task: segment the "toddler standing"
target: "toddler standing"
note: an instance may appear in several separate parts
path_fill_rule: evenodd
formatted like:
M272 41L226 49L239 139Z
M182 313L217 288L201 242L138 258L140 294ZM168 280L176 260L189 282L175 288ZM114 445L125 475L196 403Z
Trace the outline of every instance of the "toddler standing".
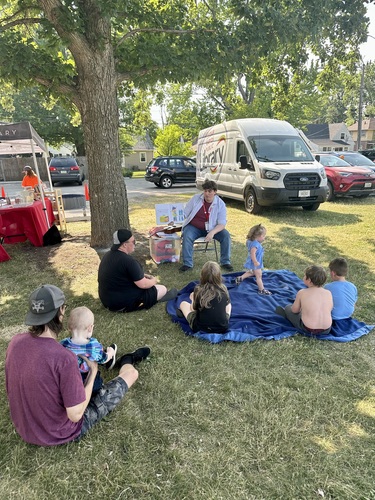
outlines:
M78 355L82 354L90 360L98 362L100 364L105 365L107 369L113 368L116 360L117 345L113 344L105 351L102 345L97 339L92 336L94 325L94 316L92 312L89 308L83 306L73 309L69 317L68 326L71 336L59 341L62 345L77 355L79 368L84 382L89 372L88 364ZM98 392L103 384L103 381L98 370L94 385L93 394Z
M262 244L266 237L266 228L261 224L251 227L248 233L246 245L248 250L248 257L244 265L246 272L241 276L236 279L236 283L238 284L248 277L255 275L257 285L259 290L258 293L261 295L273 295L270 291L265 289L263 283L262 278L263 258L264 250Z

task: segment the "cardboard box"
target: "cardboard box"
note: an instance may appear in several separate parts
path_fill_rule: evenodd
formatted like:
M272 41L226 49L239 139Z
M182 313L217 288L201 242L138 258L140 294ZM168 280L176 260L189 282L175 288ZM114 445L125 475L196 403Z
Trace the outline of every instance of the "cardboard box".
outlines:
M151 236L149 242L150 240L150 254L155 263L158 264L168 262L179 262L181 249L181 239L179 235L175 233L172 234L158 233L161 237Z

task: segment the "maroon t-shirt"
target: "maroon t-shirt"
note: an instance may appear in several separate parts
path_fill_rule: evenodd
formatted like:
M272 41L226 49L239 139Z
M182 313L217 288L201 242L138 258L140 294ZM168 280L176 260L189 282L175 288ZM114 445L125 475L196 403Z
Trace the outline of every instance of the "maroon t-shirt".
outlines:
M62 444L73 440L81 433L82 419L76 424L67 418L66 407L72 407L85 401L86 396L76 357L73 353L65 348L55 339L43 337L33 337L28 333L14 335L7 349L5 369L6 373L6 387L12 421L17 431L24 441L37 445L46 446Z
M208 222L209 218L209 209L212 203L208 203L204 201L201 208L199 210L194 217L190 222L190 224L197 228L201 230L205 230L206 228L205 223Z

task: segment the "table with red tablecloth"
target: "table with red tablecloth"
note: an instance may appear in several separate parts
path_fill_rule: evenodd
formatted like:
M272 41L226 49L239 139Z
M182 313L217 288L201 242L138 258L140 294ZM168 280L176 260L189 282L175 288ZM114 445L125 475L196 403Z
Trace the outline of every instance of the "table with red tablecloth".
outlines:
M0 207L0 214L2 222L0 228L0 235L4 243L11 244L28 240L35 246L43 246L43 235L47 232L48 227L44 210L43 205L41 201L36 201L32 204L27 206L8 205ZM45 198L46 211L50 225L54 223L55 217L53 211L51 201Z

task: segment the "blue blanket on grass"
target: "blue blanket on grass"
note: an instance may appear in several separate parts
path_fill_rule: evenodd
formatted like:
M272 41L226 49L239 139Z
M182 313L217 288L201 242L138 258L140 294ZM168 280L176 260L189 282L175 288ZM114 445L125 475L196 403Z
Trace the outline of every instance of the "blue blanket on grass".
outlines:
M176 309L183 300L188 300L197 282L191 282L180 290L176 299L169 301L166 307L174 322L178 323L186 334L214 343L218 343L225 340L237 342L252 341L257 339L272 340L280 340L301 333L307 336L304 332L296 330L287 320L274 312L277 305L284 306L293 302L298 291L305 286L302 280L292 272L287 270L263 271L263 280L265 288L271 291L273 295L269 296L259 296L255 278L248 278L239 285L234 285L235 277L243 273L232 273L223 275L224 282L228 289L232 305L232 310L228 332L224 334L212 334L201 332L193 333L185 319L176 316ZM340 342L348 342L356 339L370 332L375 325L369 325L351 318L334 321L330 333L326 335L313 336L320 340L330 340Z

